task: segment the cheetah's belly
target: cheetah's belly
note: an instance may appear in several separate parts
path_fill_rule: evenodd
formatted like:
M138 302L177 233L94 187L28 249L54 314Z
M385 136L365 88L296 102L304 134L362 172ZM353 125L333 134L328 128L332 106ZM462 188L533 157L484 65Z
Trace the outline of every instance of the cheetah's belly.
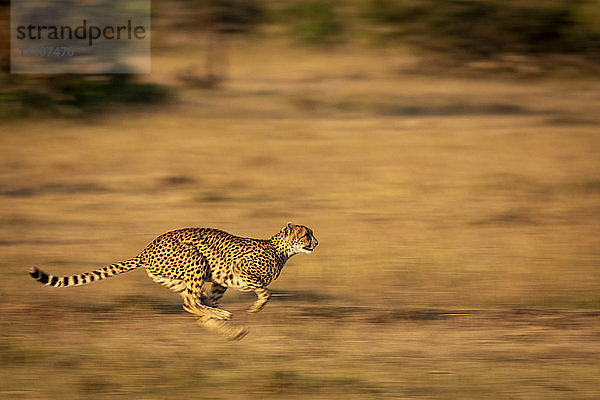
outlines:
M230 268L226 271L218 272L220 271L212 271L212 281L222 286L232 288L241 291L246 291L250 290L248 283L241 277Z
M155 274L154 274L148 269L146 269L147 274L152 280L165 286L171 290L176 292L180 292L185 289L186 285L184 280L177 279L173 279Z

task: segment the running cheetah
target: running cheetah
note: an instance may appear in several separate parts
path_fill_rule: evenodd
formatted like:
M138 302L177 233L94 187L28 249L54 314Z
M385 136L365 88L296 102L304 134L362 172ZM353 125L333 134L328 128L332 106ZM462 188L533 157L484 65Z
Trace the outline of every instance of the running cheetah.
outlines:
M183 299L183 308L197 317L201 325L219 330L232 338L239 339L247 334L247 329L233 329L223 322L231 318L231 313L217 307L224 293L229 287L242 291L253 291L258 298L247 311L256 313L263 308L270 298L270 292L265 288L278 277L287 260L295 254L312 252L319 243L310 228L289 222L277 234L266 240L238 237L218 229L206 228L188 228L171 231L159 236L144 249L139 255L126 261L116 263L90 272L72 276L60 277L49 275L33 266L29 272L32 278L46 285L56 287L78 286L144 267L148 275L155 281L182 295ZM205 283L211 283L209 289Z

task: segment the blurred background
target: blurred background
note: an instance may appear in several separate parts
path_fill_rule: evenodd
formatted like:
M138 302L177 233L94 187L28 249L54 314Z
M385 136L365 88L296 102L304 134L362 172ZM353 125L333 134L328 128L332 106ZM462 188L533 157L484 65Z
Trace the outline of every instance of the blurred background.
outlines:
M600 397L600 164L600 1L405 0L277 1L255 0L153 0L151 75L10 75L9 70L9 1L0 1L0 377L0 398L23 399L139 398L144 399L348 398L357 399L430 398L592 399ZM241 236L269 238L289 220L312 228L321 243L314 254L293 257L272 287L275 297L260 314L249 316L243 311L254 299L250 294L226 293L222 307L233 312L235 323L250 326L250 334L241 342L228 342L201 329L180 307L180 298L136 271L101 283L68 289L45 289L25 274L32 264L58 275L79 273L133 256L160 233L187 226L216 227Z

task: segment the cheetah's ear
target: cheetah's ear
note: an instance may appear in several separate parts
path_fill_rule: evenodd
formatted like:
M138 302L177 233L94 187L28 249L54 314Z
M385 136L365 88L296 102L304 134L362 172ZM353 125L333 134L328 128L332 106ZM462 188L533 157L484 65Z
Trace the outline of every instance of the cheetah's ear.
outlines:
M288 222L285 227L282 228L282 232L288 235L292 232L295 227L295 226L292 222Z

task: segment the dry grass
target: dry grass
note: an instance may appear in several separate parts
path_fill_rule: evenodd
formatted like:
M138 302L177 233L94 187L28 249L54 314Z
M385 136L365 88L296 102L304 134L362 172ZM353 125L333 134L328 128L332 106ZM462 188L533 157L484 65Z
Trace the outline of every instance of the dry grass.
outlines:
M414 398L595 398L599 397L599 235L600 197L599 82L587 80L563 82L460 79L402 74L411 60L405 55L379 51L315 53L247 43L236 47L231 59L231 81L220 92L180 87L178 103L130 114L119 110L84 121L44 119L1 124L0 233L2 280L0 284L0 369L3 382L0 397L31 399L127 398L152 399L338 398L369 399ZM64 290L49 290L28 279L25 272L31 264L65 275L132 256L159 233L182 226L216 226L240 235L267 237L288 220L312 226L321 244L315 255L294 257L273 287L277 295L262 313L251 317L242 312L252 297L227 293L223 305L252 330L244 341L230 344L201 330L179 307L178 298L137 272L95 285ZM192 52L154 55L152 80L177 85L174 72L202 59Z

